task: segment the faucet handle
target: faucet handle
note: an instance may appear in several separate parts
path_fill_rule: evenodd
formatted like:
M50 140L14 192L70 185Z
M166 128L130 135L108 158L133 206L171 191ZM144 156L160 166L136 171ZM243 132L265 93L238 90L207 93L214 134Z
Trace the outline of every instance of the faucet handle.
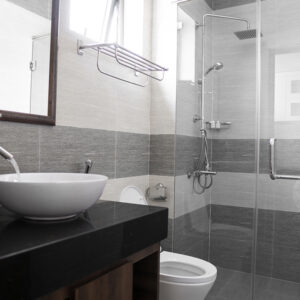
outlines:
M91 160L89 159L85 161L85 168L84 173L86 174L90 173L91 170L94 164L95 163Z

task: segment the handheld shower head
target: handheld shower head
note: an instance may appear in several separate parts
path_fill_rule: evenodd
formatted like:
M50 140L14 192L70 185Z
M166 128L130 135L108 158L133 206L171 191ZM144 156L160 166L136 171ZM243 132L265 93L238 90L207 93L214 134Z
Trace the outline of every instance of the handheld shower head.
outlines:
M217 71L223 69L224 66L222 62L217 62L212 66L205 72L205 76L207 76L210 72L215 70Z

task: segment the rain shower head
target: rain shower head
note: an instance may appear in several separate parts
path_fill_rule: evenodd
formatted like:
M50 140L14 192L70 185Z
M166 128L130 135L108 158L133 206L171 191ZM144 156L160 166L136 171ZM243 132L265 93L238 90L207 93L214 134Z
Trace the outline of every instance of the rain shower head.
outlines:
M206 71L205 76L207 76L211 71L215 70L219 70L223 69L224 66L222 62L217 62Z
M257 37L257 30L255 29L248 29L246 30L235 32L234 33L240 41L241 40L252 39ZM263 37L263 35L261 32L261 37Z

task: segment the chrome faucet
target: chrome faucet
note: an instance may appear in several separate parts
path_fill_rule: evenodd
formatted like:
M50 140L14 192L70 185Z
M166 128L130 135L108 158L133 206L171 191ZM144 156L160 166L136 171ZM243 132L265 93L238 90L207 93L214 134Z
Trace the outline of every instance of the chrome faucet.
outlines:
M13 155L6 150L4 148L0 147L0 154L4 159L11 160L13 159Z
M19 174L20 174L20 169L12 154L6 150L4 148L0 147L0 154L4 159L8 160L13 167L16 173Z
M88 172L89 174L93 166L94 162L91 160L89 159L85 161L85 168L84 173L88 174Z

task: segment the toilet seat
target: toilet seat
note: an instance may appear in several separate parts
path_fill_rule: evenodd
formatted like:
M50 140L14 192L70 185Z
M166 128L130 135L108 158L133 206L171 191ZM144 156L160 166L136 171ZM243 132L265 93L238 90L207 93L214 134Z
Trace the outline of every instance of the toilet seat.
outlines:
M217 275L217 270L215 266L208 262L200 259L180 254L168 252L165 251L161 253L160 269L160 281L165 282L173 283L190 284L199 284L204 283L211 282L215 280Z
M148 204L142 192L138 187L134 186L126 186L122 191L120 195L120 202L135 204L145 205L149 205Z

